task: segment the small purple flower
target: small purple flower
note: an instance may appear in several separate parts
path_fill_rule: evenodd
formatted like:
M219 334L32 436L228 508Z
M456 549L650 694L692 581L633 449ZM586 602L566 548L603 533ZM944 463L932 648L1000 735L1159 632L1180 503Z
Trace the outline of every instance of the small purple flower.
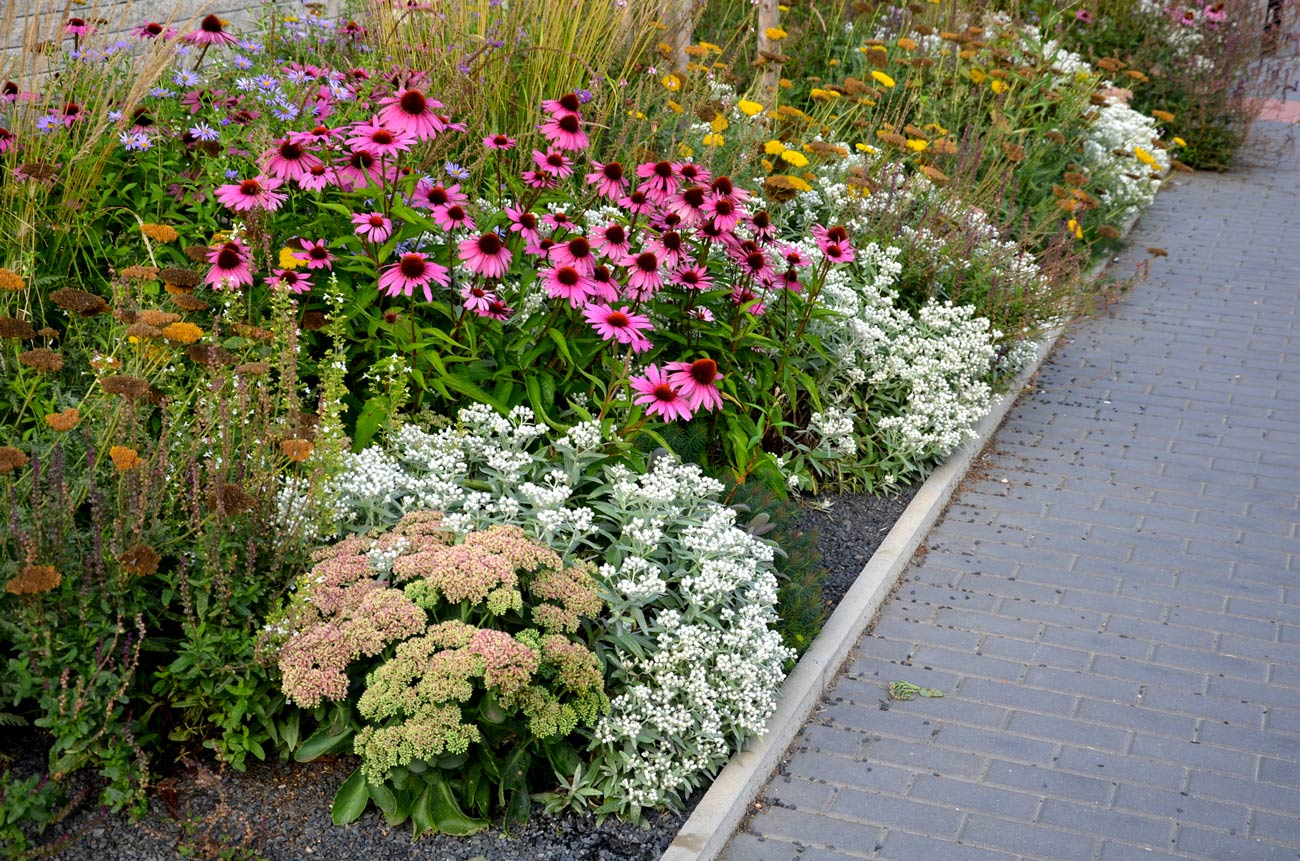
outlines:
M239 177L239 173L237 170L228 168L224 171L224 175L227 180L234 180Z
M580 89L575 92L581 104L589 103L593 97L592 93L587 89Z
M181 69L175 72L172 79L174 84L180 87L189 88L198 86L201 82L201 76L194 71Z
M253 62L249 57L239 54L235 54L232 59L233 64L237 69L246 70L252 68Z
M37 119L35 125L37 130L42 133L48 133L58 126L60 121L55 115L47 114Z
M115 123L121 120L123 116L123 112L120 110L113 110L108 112L107 117L108 120Z
M251 54L256 54L261 53L264 49L261 44L252 40L241 40L237 42L237 46Z
M154 88L149 91L149 96L159 99L164 99L172 97L173 93L169 88L160 86Z
M451 177L458 180L468 180L470 177L470 172L458 164L447 160L444 166L445 172Z
M279 103L273 107L271 112L276 118L284 122L291 122L297 119L300 110L294 105L286 103Z
M190 134L200 141L216 141L220 138L220 133L205 122L200 122L189 129Z

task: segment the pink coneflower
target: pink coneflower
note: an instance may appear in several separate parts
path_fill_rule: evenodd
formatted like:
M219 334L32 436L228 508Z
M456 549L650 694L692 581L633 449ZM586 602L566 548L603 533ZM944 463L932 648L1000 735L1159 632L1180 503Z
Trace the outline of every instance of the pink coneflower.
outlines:
M1225 8L1225 4L1221 2L1217 2L1204 8L1204 16L1206 21L1215 24L1221 23L1227 20L1228 16Z
M335 167L335 174L340 185L347 191L373 184L380 184L386 175L391 175L391 170L385 171L376 156L367 150L356 150Z
M543 100L542 109L554 117L561 117L567 115L577 115L581 106L581 101L576 93L568 93L555 100Z
M597 265L594 269L591 276L593 293L594 297L608 303L618 298L620 286L613 276L609 268L604 265Z
M629 237L623 225L613 222L593 232L593 246L612 259L622 259L630 253Z
M216 189L215 194L218 201L235 212L244 212L256 209L263 209L274 212L288 198L285 194L275 191L282 183L281 179L260 176L221 186Z
M187 42L206 46L219 45L234 45L237 41L236 37L224 30L224 23L216 14L209 14L200 21L199 29L186 34L184 38Z
M417 140L412 134L382 125L378 117L372 117L369 121L356 123L351 126L352 136L346 139L345 143L355 150L363 150L381 158L394 157L408 150Z
M711 180L710 172L698 164L683 161L674 163L673 170L686 185L701 184L709 184Z
M741 249L734 256L742 273L761 283L768 283L774 276L767 255L752 242L742 243Z
M704 220L706 212L704 208L707 202L707 191L703 186L693 185L680 190L672 195L665 204L669 210L679 216L683 223L689 226L695 225Z
M582 236L572 236L565 240L557 242L550 254L550 259L560 266L571 266L583 274L590 276L594 270L595 263L590 242Z
M305 172L296 179L298 186L305 190L318 192L339 183L339 178L335 169L323 164L313 164Z
M317 125L310 130L295 132L288 135L288 140L302 146L326 146L332 144L335 140L343 137L347 134L347 130L342 128L333 128L323 125Z
M493 299L488 304L486 309L475 311L480 316L499 321L507 320L515 312L499 299Z
M712 277L704 267L687 266L681 268L674 272L671 278L671 282L688 290L701 291L711 289L713 282Z
M766 310L766 306L759 295L749 288L739 286L732 289L730 297L733 302L755 316L762 316Z
M850 243L846 229L842 226L826 228L819 225L813 227L812 232L816 242L823 255L832 262L837 263L852 262L855 258L855 253L853 247Z
M486 310L492 302L498 301L498 297L491 291L475 283L463 285L459 291L467 309L479 313Z
M705 211L711 218L717 228L724 231L733 231L740 221L742 213L739 207L733 198L728 196L711 196L704 206Z
M726 176L720 176L714 178L711 184L711 190L714 195L730 197L735 201L739 203L743 203L752 197L749 192L741 188L735 187L730 178Z
M1094 19L1090 11L1085 9L1081 9L1075 12L1075 19L1086 24L1093 23Z
M690 420L693 416L688 402L670 382L666 374L657 365L650 365L645 368L645 376L635 376L630 379L630 386L638 393L634 398L634 403L645 406L647 415L660 415L665 421Z
M503 151L512 149L516 146L517 140L501 133L484 137L481 141L485 147L490 149Z
M646 180L639 188L645 192L647 198L655 203L666 204L678 187L678 179L670 162L662 161L660 162L647 162L638 166L637 175Z
M667 230L660 234L649 246L649 250L655 251L661 261L670 267L678 266L685 254L685 245L681 234L673 230Z
M542 222L553 229L552 235L560 231L566 231L577 228L575 224L564 211L560 211L550 212L543 216Z
M380 212L352 214L351 220L355 227L356 234L371 242L383 244L392 234L392 222Z
M612 340L630 347L634 354L650 349L652 345L643 332L654 330L647 316L633 313L625 306L617 310L606 304L595 304L584 309L583 315L603 340Z
M577 114L564 114L541 125L539 129L555 147L565 151L583 151L590 145L589 137L582 130L582 120Z
M797 294L803 292L803 285L799 278L798 270L794 268L790 268L778 275L777 279L780 286L789 291Z
M563 152L553 150L545 153L533 150L533 160L540 171L557 178L566 178L573 174L572 163Z
M811 264L811 260L796 246L790 245L786 245L781 248L781 256L789 267L796 268L805 268Z
M596 186L597 193L601 196L611 200L616 200L622 195L626 193L629 183L620 162L599 163L593 160L592 165L593 171L585 175L585 181L589 184Z
M506 213L511 223L508 231L518 233L529 243L534 243L540 240L538 229L539 221L534 213L513 208L507 206Z
M447 127L440 115L434 113L431 109L445 107L442 103L426 97L423 92L417 89L399 89L396 95L382 99L380 103L384 106L378 117L387 127L417 140L430 140Z
M63 28L64 33L71 35L78 39L85 37L95 32L95 28L80 17L70 17L65 24Z
M688 311L687 316L696 321L712 323L716 321L712 310L704 306L696 306Z
M132 30L132 34L141 40L146 40L160 37L169 38L173 38L177 35L177 31L166 27L162 24L155 22L146 22Z
M526 186L533 189L544 190L555 188L558 183L554 175L541 171L527 170L522 173L521 176Z
M556 243L553 239L547 237L539 239L536 243L527 244L524 249L527 254L545 259L549 259L550 253Z
M72 102L68 102L63 106L61 121L66 127L70 127L78 121L84 118L85 114L83 109L78 103Z
M762 244L772 241L776 234L776 228L767 210L759 210L748 217L746 221L754 240Z
M215 290L234 290L241 286L252 286L253 278L249 265L248 253L238 240L232 240L210 250L207 255L208 262L213 264L204 281Z
M440 228L446 231L457 229L463 229L472 230L476 229L475 223L464 207L458 204L454 204L434 208L432 212L433 219Z
M280 139L275 146L263 153L264 169L267 174L281 180L298 180L308 173L312 167L322 165L320 158L291 139Z
M640 187L618 201L618 205L629 211L634 215L640 215L654 211L654 205L649 199L644 191Z
M411 298L416 287L423 289L426 301L432 301L431 283L437 283L445 288L450 282L450 273L448 269L429 259L423 252L411 252L401 256L397 262L385 268L379 278L378 287L390 297L394 297L400 294Z
M320 269L332 269L333 256L327 246L327 240L323 239L317 240L304 240L300 240L301 250L294 253L295 258L304 262L309 270Z
M460 258L470 270L486 278L500 278L507 272L513 256L499 236L493 232L487 232L478 237L467 239L459 243Z
M638 301L645 301L654 295L663 285L662 275L659 268L659 257L652 251L645 251L637 255L630 256L623 261L628 268L627 289L632 298Z
M298 294L309 292L312 286L310 276L304 273L299 273L294 270L276 269L273 276L267 279L267 284L274 288L280 288L292 293Z
M542 270L539 274L539 278L543 283L550 298L567 300L574 309L586 304L593 292L593 286L590 278L571 266L560 266Z
M691 410L696 411L702 408L710 411L721 409L723 405L721 394L718 389L717 384L724 376L718 372L716 361L706 357L690 362L674 362L667 365L669 383L677 388L686 399Z
M468 204L468 197L462 192L459 183L448 187L438 184L427 178L421 178L417 184L412 199L412 204L419 207L429 209L454 205L464 206Z

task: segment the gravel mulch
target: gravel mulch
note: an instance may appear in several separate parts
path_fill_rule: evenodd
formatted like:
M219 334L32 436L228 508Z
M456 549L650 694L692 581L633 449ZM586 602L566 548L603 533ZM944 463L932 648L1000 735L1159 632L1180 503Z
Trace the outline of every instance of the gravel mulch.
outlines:
M355 766L355 759L346 757L304 765L277 762L253 764L245 774L192 765L154 788L148 816L135 823L120 815L106 815L85 804L48 829L41 842L48 848L61 847L48 858L58 861L168 861L189 857L225 861L298 861L315 858L331 861L655 861L660 856L685 821L682 815L663 813L651 817L648 827L570 814L550 815L538 810L526 825L505 833L493 827L466 839L433 834L413 843L409 825L390 829L372 807L359 821L341 829L331 825L329 811L333 794ZM891 497L848 495L833 498L828 505L805 506L797 525L819 535L818 545L829 574L824 593L831 607L838 603L918 489L910 485ZM16 771L39 767L41 756L27 733L0 738L0 751L26 751L17 757Z

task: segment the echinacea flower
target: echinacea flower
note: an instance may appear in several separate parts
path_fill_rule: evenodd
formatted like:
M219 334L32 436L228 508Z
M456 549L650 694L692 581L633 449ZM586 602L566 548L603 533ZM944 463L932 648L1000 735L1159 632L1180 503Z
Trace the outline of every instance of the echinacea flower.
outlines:
M576 235L559 242L551 249L550 259L560 266L572 266L584 275L590 275L594 269L595 263L590 242L584 237Z
M500 237L494 232L489 231L478 237L469 238L459 243L460 258L470 270L486 278L501 278L508 270L513 256Z
M716 362L708 357L689 362L682 361L669 363L666 367L670 372L668 376L669 383L677 388L686 399L691 410L697 411L703 408L709 411L721 409L723 405L721 394L716 384L724 377L718 371Z
M629 183L620 162L599 163L593 160L592 165L593 171L585 175L585 180L588 184L595 185L598 195L612 200L616 200L625 193Z
M507 206L506 213L511 223L508 231L518 233L529 243L536 243L541 239L538 230L539 221L534 213L513 208Z
M381 158L396 156L408 150L416 142L416 138L409 133L384 126L378 117L372 117L369 121L356 123L351 128L352 136L345 140L346 144L355 150L363 150Z
M602 339L628 345L633 353L643 352L653 346L643 333L654 329L646 315L633 313L625 306L617 310L606 304L593 304L584 309L583 316Z
M656 365L650 365L645 368L645 375L631 377L630 384L635 393L634 403L645 406L647 415L659 415L666 421L689 420L693 417L688 401L669 380L667 375Z
M648 246L648 250L654 251L658 256L661 262L671 268L678 266L685 255L686 249L682 235L677 230L665 230Z
M832 262L837 263L852 262L855 258L855 251L850 243L846 229L842 226L826 228L819 225L813 227L812 231L816 242L823 255Z
M697 185L692 185L678 191L669 197L665 205L672 212L679 216L684 224L688 226L693 226L704 220L708 192L704 187Z
M267 278L267 283L273 287L283 289L288 292L297 294L309 292L312 287L310 276L306 274L297 272L291 269L275 269L272 277Z
M339 178L335 168L319 163L310 166L304 173L297 177L296 182L299 187L305 190L318 192L339 182Z
M512 309L499 299L494 299L489 302L486 309L476 310L476 313L480 316L499 321L507 320L514 313Z
M287 199L285 194L275 191L283 182L279 179L263 176L257 177L218 187L215 192L217 200L235 212L243 212L259 209L274 211Z
M544 100L541 108L553 117L561 117L567 115L577 115L582 103L577 93L568 93L555 100Z
M653 211L654 206L646 194L642 189L638 188L622 198L618 200L618 205L627 210L634 215L641 215Z
M432 301L432 292L430 284L435 282L444 287L450 284L450 273L447 268L429 259L423 252L411 252L401 256L397 262L389 266L381 273L378 284L379 289L391 297L401 294L410 297L417 287L423 290L426 301Z
M517 143L516 139L507 136L503 134L485 136L482 140L483 145L487 148L501 151L513 149Z
M426 97L420 89L399 89L395 95L381 100L379 104L384 105L377 118L389 128L420 141L429 140L447 128L440 115L433 112L434 108L445 107L442 103Z
M263 153L264 169L267 175L284 181L298 180L310 172L312 167L322 165L320 158L306 149L304 145L289 138L276 141L275 146Z
M644 301L654 295L663 285L658 256L653 251L645 251L637 255L630 256L623 261L628 268L627 288L631 297L637 301Z
M581 118L575 113L568 113L554 118L538 127L543 135L556 147L565 151L581 151L586 149L590 143L588 136L582 130Z
M612 222L593 232L593 246L611 259L620 259L627 256L630 252L629 237L627 231L621 223Z
M304 262L308 270L321 269L332 269L333 256L327 246L327 240L323 239L317 240L304 240L300 240L301 250L295 253L296 258Z
M644 191L648 199L657 203L666 203L678 187L678 178L671 163L666 161L659 162L646 162L637 167L637 176L647 180L638 188Z
M711 218L715 226L720 230L729 232L734 230L739 223L742 213L735 201L729 196L722 196L714 195L704 204L704 210Z
M593 286L590 278L571 266L560 266L542 270L539 274L539 279L544 285L549 298L567 300L573 309L585 305L593 293Z
M70 17L65 24L63 28L64 33L71 35L78 39L82 38L95 32L95 28L80 17Z
M356 234L371 242L378 243L384 243L392 234L392 222L381 213L371 212L354 214L351 219L355 227Z
M498 301L498 297L490 290L474 282L461 287L460 294L465 304L465 308L477 313L487 310L493 301Z
M216 14L209 14L200 21L199 29L185 35L184 40L190 43L201 45L206 47L214 45L231 45L237 42L236 37L224 29L224 23Z
M456 204L437 207L433 210L433 219L440 228L446 231L450 231L454 229L463 229L474 230L476 226L474 221L463 206Z
M146 40L161 37L169 39L173 38L177 35L177 31L166 27L162 24L155 22L146 22L132 30L132 34L141 40Z
M340 185L345 190L351 190L382 182L384 178L392 176L392 170L385 170L374 153L364 149L354 151L335 167L335 174Z
M713 282L712 277L705 268L688 266L679 269L672 274L671 282L688 290L701 291L711 289Z
M213 265L205 278L205 283L215 290L234 290L241 286L252 286L253 278L250 268L247 249L237 240L232 240L210 250L207 254L207 261Z
M435 182L431 179L426 177L418 181L411 200L411 204L421 208L430 209L455 205L464 206L468 204L468 197L462 192L460 184L455 184L448 187Z
M618 282L614 278L608 266L603 265L597 265L591 274L593 296L605 302L612 302L618 298L620 290Z
M533 161L541 172L557 178L565 178L573 174L572 163L563 152L553 150L545 153L533 150Z

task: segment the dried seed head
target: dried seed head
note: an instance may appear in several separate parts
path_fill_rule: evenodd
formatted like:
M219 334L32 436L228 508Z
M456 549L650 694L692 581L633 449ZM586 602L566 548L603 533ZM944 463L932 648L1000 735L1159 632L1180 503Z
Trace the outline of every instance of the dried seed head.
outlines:
M62 288L50 294L50 300L63 309L77 313L85 317L92 316L106 312L109 308L107 302L100 296L75 288Z
M26 340L35 338L37 333L30 324L25 321L6 316L0 316L0 338Z
M180 320L180 315L172 312L151 309L140 312L138 320L155 327L162 327Z
M217 491L208 495L208 502L211 507L220 509L224 513L233 515L245 512L253 507L254 499L237 484L222 481Z
M183 293L173 295L172 300L173 304L185 312L200 312L206 310L210 307L206 302L194 296Z
M302 328L306 331L316 331L322 329L328 324L328 319L322 311L315 310L305 312L302 319Z
M14 595L33 595L48 592L58 587L62 579L61 574L51 565L25 565L19 572L5 587L7 592Z
M248 339L253 340L268 341L274 339L274 333L267 329L243 323L233 323L230 328L237 334Z
M265 362L256 361L238 365L235 369L237 374L249 376L260 376L269 372L271 366Z
M191 245L184 248L183 252L190 260L201 263L206 262L209 250L207 246L203 245Z
M66 432L71 430L79 424L80 418L80 411L74 408L70 408L58 413L48 414L44 417L46 423L55 430L61 432Z
M29 458L22 450L11 446L0 446L0 474L5 474L27 465Z
M161 270L159 276L165 283L172 286L190 289L196 287L203 281L199 273L185 268L169 267Z
M17 273L5 267L0 267L0 291L16 292L25 289L26 285L24 279Z
M189 358L198 364L210 367L218 367L232 363L235 357L232 353L217 345L207 344L191 344L184 351Z
M125 268L120 272L120 276L130 279L145 281L149 281L156 280L159 275L159 268L150 266L133 265Z
M1119 239L1121 235L1120 231L1112 225L1100 225L1097 229L1097 233L1104 238L1113 239Z
M310 455L314 447L311 441L300 439L287 439L280 442L280 446L281 450L289 460L296 462L301 462L307 459Z
M43 348L36 348L22 352L18 356L18 361L22 364L42 372L55 373L61 370L64 366L64 360L62 354Z
M99 384L105 392L131 399L141 398L149 394L150 388L148 381L140 378L126 375L110 375L100 379Z
M141 576L148 576L156 573L161 557L153 548L146 544L138 543L127 549L119 559L123 569L129 573Z

